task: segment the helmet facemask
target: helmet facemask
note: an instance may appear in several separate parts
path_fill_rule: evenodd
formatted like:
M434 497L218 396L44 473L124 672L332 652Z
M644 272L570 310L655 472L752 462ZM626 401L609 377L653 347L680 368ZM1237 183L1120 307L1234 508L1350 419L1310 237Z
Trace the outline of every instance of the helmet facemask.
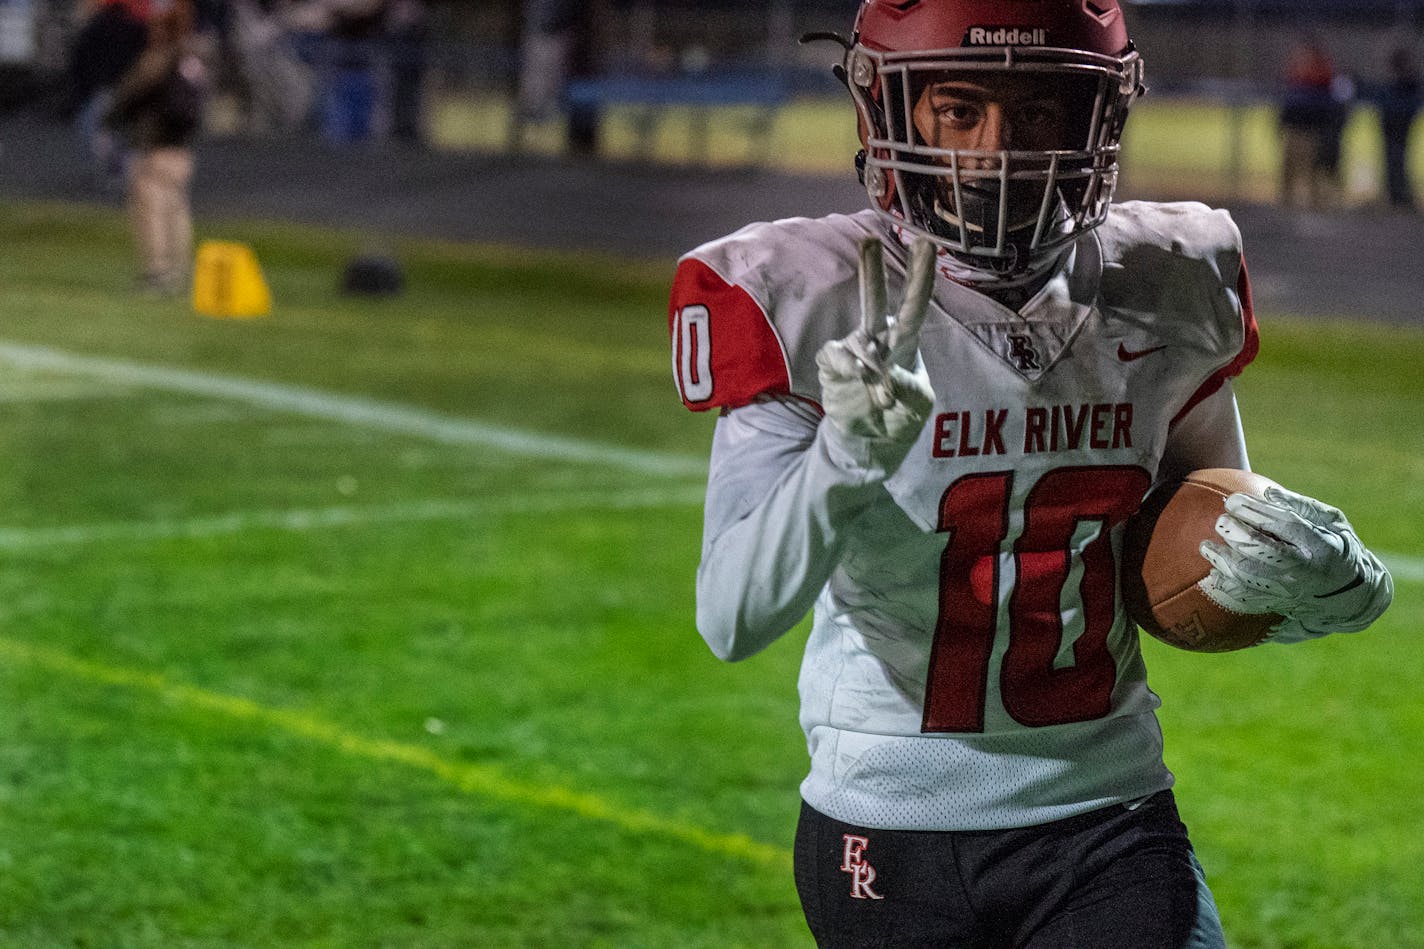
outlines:
M1065 247L1104 220L1117 181L1119 143L1128 105L1141 89L1141 62L1133 51L1121 57L1039 47L900 53L877 52L856 45L847 56L848 83L860 113L866 148L865 183L874 203L901 233L927 235L953 257L965 282L1006 286L1024 283L1054 264ZM987 88L994 97L1005 93L1007 121L1039 126L1037 134L1015 132L1004 148L964 147L935 115L950 115L962 96L971 102ZM936 100L948 89L945 108Z

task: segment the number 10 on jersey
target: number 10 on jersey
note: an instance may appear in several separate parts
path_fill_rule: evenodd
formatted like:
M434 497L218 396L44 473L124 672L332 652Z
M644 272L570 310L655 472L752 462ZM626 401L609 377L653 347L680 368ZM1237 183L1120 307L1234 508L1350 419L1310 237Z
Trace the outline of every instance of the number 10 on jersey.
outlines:
M673 376L687 403L705 402L714 392L711 367L711 334L709 309L702 305L690 305L678 310L674 321Z
M972 474L954 482L941 498L938 530L950 534L941 562L939 611L929 663L922 730L926 732L983 732L993 649L999 636L1006 640L999 675L999 694L1006 713L1022 726L1041 727L1100 718L1109 713L1117 667L1108 642L1117 611L1117 566L1110 532L1136 510L1150 483L1150 475L1139 466L1064 467L1048 472L1033 485L1023 503L1023 528L1012 549L1015 577L1006 607L1001 611L1000 553L1009 533L1014 471ZM1065 616L1074 616L1078 633L1070 652L1064 650Z

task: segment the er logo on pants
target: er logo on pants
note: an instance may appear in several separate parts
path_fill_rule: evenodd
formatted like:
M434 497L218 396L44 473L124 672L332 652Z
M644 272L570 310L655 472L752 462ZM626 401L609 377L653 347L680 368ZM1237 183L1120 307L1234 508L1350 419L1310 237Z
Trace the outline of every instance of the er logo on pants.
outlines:
M876 872L871 864L864 859L863 854L869 847L869 838L845 833L843 859L840 870L851 875L851 898L879 900L885 898L870 887L876 878Z

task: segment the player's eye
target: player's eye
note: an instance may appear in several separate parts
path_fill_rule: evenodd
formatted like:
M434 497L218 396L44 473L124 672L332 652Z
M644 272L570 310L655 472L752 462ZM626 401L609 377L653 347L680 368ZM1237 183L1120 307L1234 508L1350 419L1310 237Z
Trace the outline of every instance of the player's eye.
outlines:
M984 114L983 109L980 105L960 100L942 100L935 103L935 116L940 125L957 130L971 129L981 122Z
M1028 132L1038 132L1056 129L1062 119L1062 112L1054 102L1030 102L1022 104L1014 110L1014 125Z

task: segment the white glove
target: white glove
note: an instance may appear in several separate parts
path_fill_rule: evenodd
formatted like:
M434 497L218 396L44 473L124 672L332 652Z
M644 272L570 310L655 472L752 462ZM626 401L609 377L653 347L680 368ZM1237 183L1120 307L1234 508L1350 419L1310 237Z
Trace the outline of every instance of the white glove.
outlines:
M1238 492L1225 499L1226 512L1216 521L1216 531L1226 544L1203 541L1200 550L1213 568L1200 587L1207 596L1223 608L1242 613L1277 613L1287 618L1270 637L1276 642L1294 642L1333 633L1362 631L1383 613L1392 600L1393 584L1387 569L1358 539L1344 514L1334 507L1279 487L1270 487L1262 500Z
M925 424L934 401L934 393L918 351L919 336L933 289L935 273L935 249L929 240L921 238L913 246L907 270L905 297L896 316L888 317L882 245L877 238L867 238L861 245L860 264L861 328L844 338L826 343L815 356L829 436L849 463L874 479L887 477L897 469Z

